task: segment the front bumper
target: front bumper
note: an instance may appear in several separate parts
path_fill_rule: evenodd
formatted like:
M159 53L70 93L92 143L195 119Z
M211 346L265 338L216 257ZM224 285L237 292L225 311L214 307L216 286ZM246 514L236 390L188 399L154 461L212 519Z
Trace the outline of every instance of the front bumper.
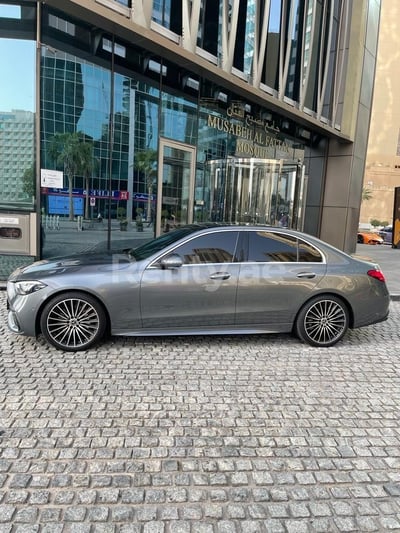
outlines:
M17 315L14 311L10 310L9 309L8 316L8 326L11 331L15 333L22 334L22 330L19 323Z
M9 281L7 284L7 307L8 313L7 322L9 330L15 333L28 336L36 336L36 319L37 311L40 305L40 296L38 293L34 293L26 295L20 295L16 293L14 283Z

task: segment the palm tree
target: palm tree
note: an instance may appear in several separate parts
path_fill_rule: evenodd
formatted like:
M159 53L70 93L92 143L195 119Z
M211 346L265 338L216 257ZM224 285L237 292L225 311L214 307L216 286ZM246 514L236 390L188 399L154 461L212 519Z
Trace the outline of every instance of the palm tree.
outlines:
M362 201L367 201L371 199L373 195L372 191L370 189L366 188L363 187L362 192Z
M34 164L32 164L32 165L25 169L25 170L22 177L22 189L25 194L31 198L35 195L36 188L35 177L35 171Z
M144 174L148 195L147 206L147 221L150 222L151 220L151 198L153 187L153 182L156 171L155 164L157 160L157 151L152 149L147 149L136 153L135 158L135 168L140 172Z
M74 220L74 208L72 190L73 192L73 179L80 167L82 160L81 154L82 134L78 132L71 133L56 133L49 142L48 152L51 158L55 161L56 165L63 167L64 172L68 179L69 197L69 220Z
M96 168L98 162L94 159L93 150L93 142L81 142L79 148L79 166L78 170L81 175L85 178L85 187L86 191L85 198L85 219L89 219L89 201L90 179L92 177L94 169Z

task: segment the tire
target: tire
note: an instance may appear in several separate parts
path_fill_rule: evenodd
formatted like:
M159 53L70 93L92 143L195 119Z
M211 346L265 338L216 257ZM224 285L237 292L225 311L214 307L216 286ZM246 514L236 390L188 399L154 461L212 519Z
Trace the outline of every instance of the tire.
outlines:
M342 300L332 295L318 296L306 303L299 313L295 323L295 331L298 337L304 342L312 346L321 347L328 347L332 346L342 339L348 330L349 324L349 313L347 308Z
M58 349L64 351L79 351L88 349L100 341L105 332L106 326L106 316L102 307L96 299L89 295L78 292L68 292L55 297L46 304L41 315L40 322L41 330L43 335L49 343Z
M358 235L357 238L357 243L360 244L364 244L364 239L362 235Z

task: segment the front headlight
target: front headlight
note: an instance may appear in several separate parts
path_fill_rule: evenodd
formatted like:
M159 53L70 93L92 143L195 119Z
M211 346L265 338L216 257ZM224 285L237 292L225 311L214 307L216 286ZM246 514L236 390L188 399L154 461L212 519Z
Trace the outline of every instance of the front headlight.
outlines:
M16 294L21 295L27 295L42 289L43 288L47 286L43 283L35 280L36 281L23 281L15 282L14 285Z

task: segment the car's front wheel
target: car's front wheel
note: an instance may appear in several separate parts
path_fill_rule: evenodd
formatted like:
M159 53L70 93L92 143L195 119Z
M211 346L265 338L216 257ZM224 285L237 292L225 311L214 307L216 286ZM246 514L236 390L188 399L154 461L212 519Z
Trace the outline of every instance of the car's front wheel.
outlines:
M96 344L103 337L106 327L106 317L103 309L96 299L89 295L78 292L68 292L55 297L46 304L43 310L40 321L41 330L47 341L58 349L65 351L78 351L87 349Z
M338 298L332 295L327 296L318 296L309 301L299 312L295 325L295 329L296 333L301 340L313 346L322 347L327 347L332 346L342 339L349 327L349 312L344 302Z

